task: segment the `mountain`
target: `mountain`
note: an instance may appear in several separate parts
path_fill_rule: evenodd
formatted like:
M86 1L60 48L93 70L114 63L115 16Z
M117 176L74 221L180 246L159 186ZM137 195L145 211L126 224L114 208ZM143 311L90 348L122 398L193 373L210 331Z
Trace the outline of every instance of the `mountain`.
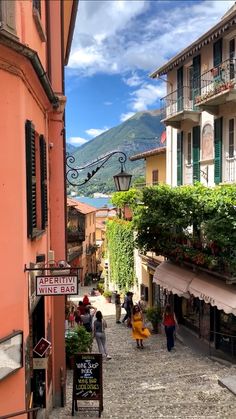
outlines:
M115 150L123 151L128 157L163 145L160 142L160 137L165 127L161 124L160 110L157 111L146 111L137 113L133 116L121 124L108 130L76 149L73 154L76 160L76 166L80 167L87 163L95 160L101 156L109 153ZM101 192L105 193L114 191L113 175L120 172L120 164L118 160L119 156L118 154L111 158L99 172L84 186L80 186L78 189L74 188L68 188L76 191L80 195L90 194L96 192ZM139 160L131 163L128 159L125 165L126 171L132 174L134 179L144 175L144 160ZM81 172L80 179L84 179L88 171L90 171L97 166L90 169L86 169L85 173Z
M66 152L69 152L67 153L72 154L76 151L77 147L72 145L68 143L66 143Z

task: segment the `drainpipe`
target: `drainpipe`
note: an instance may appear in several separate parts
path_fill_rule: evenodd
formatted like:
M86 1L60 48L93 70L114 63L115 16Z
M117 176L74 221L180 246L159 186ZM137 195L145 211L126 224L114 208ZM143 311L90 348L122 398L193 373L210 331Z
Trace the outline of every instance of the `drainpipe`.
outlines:
M28 47L14 39L10 39L6 36L2 34L0 38L0 44L1 44L9 48L22 55L26 58L29 59L34 69L43 88L48 98L54 109L57 109L59 105L59 98L55 95L47 75L43 66L42 65L37 52Z

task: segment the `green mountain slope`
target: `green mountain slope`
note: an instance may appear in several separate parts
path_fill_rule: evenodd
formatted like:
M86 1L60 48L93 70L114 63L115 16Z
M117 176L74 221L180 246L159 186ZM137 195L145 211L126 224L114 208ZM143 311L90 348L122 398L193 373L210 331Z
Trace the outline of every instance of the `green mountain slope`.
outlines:
M75 150L73 154L76 160L76 166L80 167L87 163L97 159L97 158L114 150L118 150L124 152L129 157L136 154L161 146L160 137L164 129L163 125L160 122L160 111L154 111L152 112L147 111L138 113L121 124L107 131L85 144ZM79 189L72 188L80 194L90 194L94 192L101 192L105 193L114 191L113 175L120 172L120 164L118 161L119 155L117 154L110 159L102 169L84 186L80 186ZM144 160L132 162L128 159L126 163L126 171L132 174L134 178L144 175ZM85 179L87 171L81 172L80 179Z

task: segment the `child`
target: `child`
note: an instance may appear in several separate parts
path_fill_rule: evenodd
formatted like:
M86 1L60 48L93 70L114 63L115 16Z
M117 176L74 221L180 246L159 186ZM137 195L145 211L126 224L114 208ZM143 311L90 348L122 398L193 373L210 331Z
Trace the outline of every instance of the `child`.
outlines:
M75 310L74 306L72 306L69 316L69 323L70 327L74 327L75 315L74 310Z

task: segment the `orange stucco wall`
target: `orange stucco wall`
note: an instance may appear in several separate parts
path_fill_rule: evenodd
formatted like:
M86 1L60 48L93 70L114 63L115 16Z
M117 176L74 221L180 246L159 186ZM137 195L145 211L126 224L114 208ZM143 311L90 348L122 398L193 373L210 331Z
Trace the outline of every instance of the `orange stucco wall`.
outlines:
M65 241L65 197L64 168L63 115L54 111L49 101L38 77L29 59L3 45L0 39L0 80L1 90L0 113L1 150L0 159L0 195L1 199L0 214L0 258L1 266L0 293L2 297L0 308L1 323L0 328L0 340L16 330L23 330L23 367L9 376L0 381L0 416L25 409L26 405L26 342L29 336L29 273L24 271L25 266L36 262L37 255L44 254L47 260L48 251L54 249L56 260L65 259L66 252ZM27 238L26 175L25 138L25 123L27 119L33 121L37 132L44 135L47 145L48 167L48 226L43 234L33 241ZM60 367L65 368L64 335L64 297L43 297L44 301L44 309L45 337L47 338L48 325L51 325L52 359L52 387L46 389L47 395L47 408L51 404L60 404ZM19 41L36 51L45 70L47 69L47 44L41 39L32 14L32 0L19 0L15 2L16 32ZM61 21L59 0L50 2L53 35L51 37L52 86L57 93L63 92L62 57L60 46ZM41 23L43 31L46 31L45 1L41 0ZM18 418L27 417L23 415Z

